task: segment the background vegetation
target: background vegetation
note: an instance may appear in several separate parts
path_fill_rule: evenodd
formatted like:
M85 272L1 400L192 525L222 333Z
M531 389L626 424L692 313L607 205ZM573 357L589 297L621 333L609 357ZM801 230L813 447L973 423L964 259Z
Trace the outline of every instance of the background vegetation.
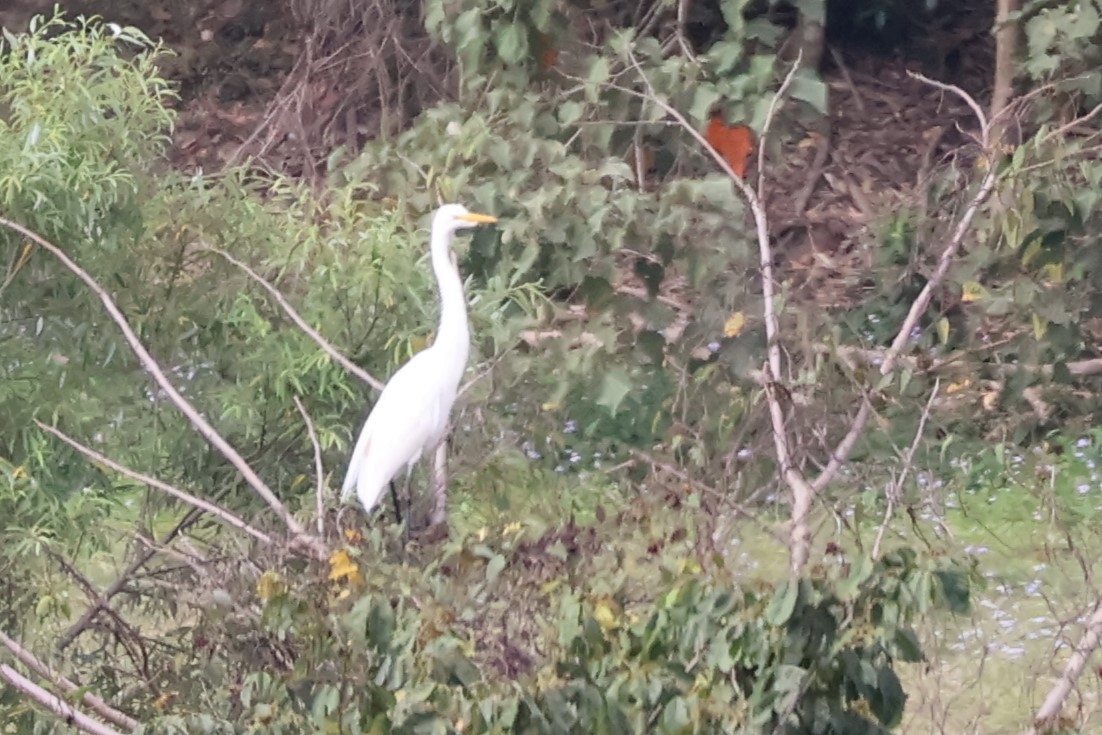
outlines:
M935 4L711 1L594 4L529 0L294 2L284 5L196 3L131 19L107 2L100 17L40 16L22 27L7 15L0 55L0 663L0 732L816 732L1088 731L1100 721L1088 661L1102 628L1097 589L1099 414L1098 147L1097 2ZM457 199L501 221L458 244L472 314L472 360L448 450L448 528L410 539L385 516L340 506L333 490L377 383L431 341L436 308L423 227L436 204ZM432 494L426 467L412 489L425 514Z

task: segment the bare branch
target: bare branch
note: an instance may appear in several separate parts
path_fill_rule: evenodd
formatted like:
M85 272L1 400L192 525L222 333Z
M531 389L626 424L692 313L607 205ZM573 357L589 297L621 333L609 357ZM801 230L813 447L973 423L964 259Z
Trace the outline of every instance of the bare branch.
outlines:
M973 110L982 124L982 138L987 158L987 172L979 189L967 206L950 239L941 253L937 267L910 308L881 365L881 374L888 374L894 367L914 328L927 309L936 289L940 286L960 249L976 215L993 190L997 180L997 163L994 152L988 148L989 127L984 113L976 101L960 88L931 80L919 74L908 72L911 76L941 89L952 91L963 98Z
M764 122L759 141L758 160L757 168L758 172L758 181L757 196L760 201L764 201L765 163L765 153L767 138L779 105L783 99L784 93L791 84L795 74L799 68L802 58L802 49L800 49L794 62L786 74L779 89L771 98Z
M903 485L909 472L913 469L913 459L916 452L924 435L926 425L940 387L940 380L936 380L920 418L912 443L902 458L902 466L897 479L888 490L888 505L872 548L872 555L874 559L879 557L882 540L896 502L901 494Z
M972 110L980 124L984 148L988 148L988 141L987 137L990 131L988 119L982 108L974 98L958 86L938 81L925 76L920 73L907 70L908 76L941 90L952 93L964 101Z
M53 435L71 447L95 462L104 466L111 470L172 496L193 507L215 516L230 526L246 533L268 545L274 544L272 538L262 531L252 526L229 511L174 487L157 479L126 467L74 439L57 429L35 419L35 424L41 429Z
M219 255L240 269L267 291L295 324L321 348L328 356L365 383L377 391L382 391L385 385L342 354L318 332L310 326L275 287L246 264L224 251L209 245L203 245L204 249Z
M123 735L119 731L91 718L86 714L74 708L58 696L37 685L6 664L0 664L0 678L35 702L49 710L69 724L90 735Z
M1102 598L1095 601L1094 610L1087 622L1082 636L1067 663L1061 676L1049 692L1036 714L1031 727L1027 731L1028 735L1037 735L1050 731L1050 726L1054 724L1064 704L1091 657L1102 641Z
M84 283L101 301L109 315L119 328L128 344L138 358L142 365L181 413L185 415L194 428L232 464L253 489L283 521L294 537L293 544L304 545L317 559L325 558L326 552L320 540L309 536L303 527L237 451L229 444L175 388L165 375L159 364L144 346L112 298L102 286L58 247L28 228L1 217L0 224L28 238L49 252Z
M63 675L55 672L46 664L5 633L0 630L0 644L7 648L23 665L44 679L51 681L56 687L66 694L70 694L80 689L78 685ZM141 723L122 712L112 707L99 697L89 692L85 692L80 695L82 703L103 718L127 730L135 730Z
M299 397L295 395L293 399L306 427L310 441L314 451L316 481L315 479L316 493L317 530L319 535L324 535L324 474L321 447L313 423Z

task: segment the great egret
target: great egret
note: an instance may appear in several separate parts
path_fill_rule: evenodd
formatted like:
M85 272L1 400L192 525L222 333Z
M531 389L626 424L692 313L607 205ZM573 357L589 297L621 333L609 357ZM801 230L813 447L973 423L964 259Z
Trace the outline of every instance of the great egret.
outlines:
M458 230L496 222L496 217L470 212L460 204L445 204L437 210L432 221L430 244L431 263L438 285L440 301L440 321L433 344L415 355L390 378L365 422L352 454L342 488L342 499L347 498L354 488L366 513L378 503L384 487L389 486L398 509L393 479L404 465L407 481L413 467L423 454L431 453L443 439L469 352L469 327L463 286L451 248L453 237Z

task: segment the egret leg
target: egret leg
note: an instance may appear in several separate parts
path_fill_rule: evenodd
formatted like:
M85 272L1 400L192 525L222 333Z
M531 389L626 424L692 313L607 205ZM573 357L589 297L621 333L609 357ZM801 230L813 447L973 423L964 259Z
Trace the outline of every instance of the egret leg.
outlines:
M397 523L402 524L402 514L399 502L399 498L397 493L395 484L392 479L389 483L390 493L393 505Z

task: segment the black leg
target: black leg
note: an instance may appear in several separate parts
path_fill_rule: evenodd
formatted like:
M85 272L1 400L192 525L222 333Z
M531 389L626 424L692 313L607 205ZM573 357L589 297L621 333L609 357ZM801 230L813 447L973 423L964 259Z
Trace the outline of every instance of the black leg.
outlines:
M402 515L400 507L399 500L394 481L392 479L389 484L391 497L393 505L397 523L401 525L402 519Z

